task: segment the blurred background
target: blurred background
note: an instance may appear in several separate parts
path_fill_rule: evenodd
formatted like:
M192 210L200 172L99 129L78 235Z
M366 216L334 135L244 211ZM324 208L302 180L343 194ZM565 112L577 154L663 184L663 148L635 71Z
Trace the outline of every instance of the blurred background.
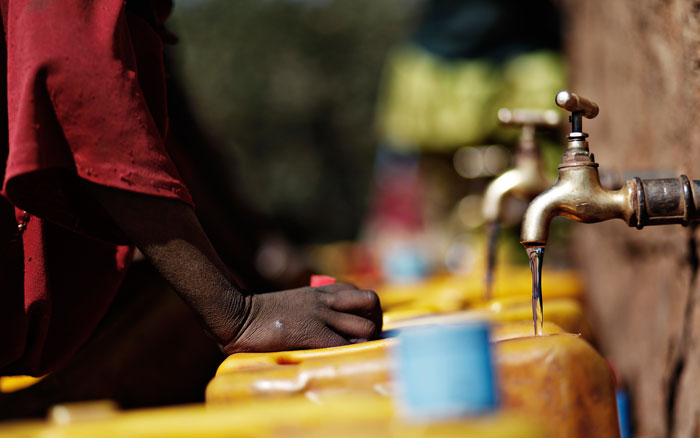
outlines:
M481 197L488 182L511 166L519 129L499 127L496 114L499 107L552 109L553 96L565 83L558 10L548 1L522 2L395 0L280 0L258 1L190 0L177 2L168 25L180 41L167 49L172 87L182 90L176 105L189 108L186 120L178 120L172 108L174 136L198 144L182 145L195 155L205 136L208 150L216 158L196 165L198 178L211 177L211 166L221 168L211 185L222 191L210 215L219 215L233 194L267 224L256 257L256 269L269 278L282 276L299 264L324 273L364 275L366 283L384 276L409 279L445 269L466 274L480 264L483 243ZM561 153L556 130L540 138L546 170L553 175ZM526 264L526 257L517 240L518 226L505 229L502 257ZM194 124L198 135L190 135Z
M374 111L386 56L409 32L419 13L421 2L416 0L358 1L262 1L191 0L176 3L169 27L181 40L169 49L173 75L181 82L197 120L210 136L231 171L230 179L219 182L241 192L256 210L279 223L290 238L300 242L318 242L354 238L365 213L377 141L374 125Z

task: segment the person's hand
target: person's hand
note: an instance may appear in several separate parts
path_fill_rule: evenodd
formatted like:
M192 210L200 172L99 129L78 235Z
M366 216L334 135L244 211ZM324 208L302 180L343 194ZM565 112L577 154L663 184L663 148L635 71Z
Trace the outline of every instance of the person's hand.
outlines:
M367 341L376 337L382 330L382 312L377 294L369 290L359 290L354 286L346 284L334 284L315 288L307 287L270 293L250 295L246 297L246 318L236 335L221 348L227 354L241 352L259 352L330 347Z

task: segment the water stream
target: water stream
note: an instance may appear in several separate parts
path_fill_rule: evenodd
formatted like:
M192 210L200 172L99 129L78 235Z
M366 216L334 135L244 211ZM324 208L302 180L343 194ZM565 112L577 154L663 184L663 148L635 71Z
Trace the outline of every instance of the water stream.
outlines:
M487 224L486 261L485 286L485 299L489 301L492 297L492 289L496 260L497 247L500 225L498 221Z
M543 313L542 290L542 266L544 254L544 247L533 246L526 248L529 260L532 276L532 304L534 331L535 335L543 335Z

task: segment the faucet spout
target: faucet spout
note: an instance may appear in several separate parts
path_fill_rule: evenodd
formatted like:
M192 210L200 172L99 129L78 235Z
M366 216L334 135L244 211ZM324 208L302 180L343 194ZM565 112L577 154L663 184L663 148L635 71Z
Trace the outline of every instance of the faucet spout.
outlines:
M594 162L581 162L573 165L561 165L559 171L559 178L556 183L533 200L526 211L521 232L521 242L525 247L538 246L546 246L549 234L550 223L554 217L560 216L580 222L587 223L594 223L617 218L623 220L629 224L635 215L634 181L626 181L623 187L618 190L607 190L601 185L597 166Z
M502 204L507 196L512 195L528 200L531 199L548 188L551 183L543 174L538 163L528 163L522 165L518 168L512 169L506 172L491 182L487 188L484 197L482 212L484 219L487 223L493 223L501 219Z

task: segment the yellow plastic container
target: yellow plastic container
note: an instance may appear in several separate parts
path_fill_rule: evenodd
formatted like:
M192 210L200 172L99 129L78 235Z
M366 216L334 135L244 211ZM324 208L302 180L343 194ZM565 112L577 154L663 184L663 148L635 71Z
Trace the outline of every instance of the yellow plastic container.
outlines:
M590 323L586 317L581 302L570 298L558 297L543 299L543 314L545 321L549 321L561 327L568 333L581 334L586 340L592 340L593 333ZM532 301L530 297L524 298L514 296L491 300L474 307L475 310L485 310L491 313L491 319L500 322L532 321Z
M222 364L215 378L211 380L206 389L206 399L208 403L225 402L235 402L260 398L276 398L302 395L318 403L330 393L342 392L346 393L388 394L393 370L390 351L392 346L396 344L396 339L381 341L375 341L377 348L353 350L353 346L339 347L335 349L325 349L325 354L305 358L303 353L297 356L276 356L269 361L250 362L247 357L240 361L233 355ZM285 358L285 364L280 365L273 362L279 358ZM287 361L288 357L298 361L294 364Z
M305 399L291 398L269 402L260 401L229 405L210 406L200 405L127 411L119 411L103 403L92 407L88 404L58 407L60 414L47 421L0 423L0 436L17 437L88 438L135 437L143 438L162 437L314 437L338 436L347 437L429 437L462 436L532 438L545 436L544 430L535 419L504 413L431 425L407 423L396 412L393 402L389 398L358 396L342 396L328 399L323 405L310 404ZM91 417L85 417L85 410L91 411Z
M553 436L582 437L597 437L618 436L615 394L610 371L604 359L586 342L579 336L561 333L561 329L550 323L545 324L545 336L530 336L532 328L531 324L502 324L494 328L497 373L501 387L503 407L507 410L541 419ZM398 339L375 341L372 347L353 351L353 346L326 349L320 354L305 358L303 352L296 352L297 364L279 365L278 359L282 353L271 353L272 360L258 361L253 368L247 358L240 360L234 355L227 359L207 388L207 403L235 402L239 403L247 400L268 398L281 399L304 396L316 403L324 403L328 395L347 394L359 394L381 396L393 394L392 376L394 372L391 351Z
M206 400L210 403L235 402L260 398L275 398L302 395L315 402L321 402L328 394L343 393L363 393L385 395L393 393L392 381L393 369L392 351L398 342L398 337L360 344L322 349L267 353L246 353L230 355L220 366L215 377L206 388ZM530 323L498 324L492 330L492 342L532 335L533 327ZM427 324L465 321L462 313L445 317L424 320ZM563 333L562 329L551 323L546 323L544 329L547 334Z
M428 307L441 312L446 312L466 309L483 302L485 297L485 286L482 272L464 276L438 275L419 282L407 284L389 284L381 285L376 288L383 308L387 310L415 307ZM493 298L521 297L526 299L531 296L531 273L528 267L503 266L498 268L493 285ZM574 271L545 269L543 273L543 282L545 290L545 299L564 298L583 300L583 284L580 278Z
M303 395L314 402L320 402L331 393L371 393L385 395L392 394L392 376L393 372L392 351L399 339L393 338L360 344L315 350L307 350L267 353L244 353L231 355L221 364L214 379L208 385L206 391L207 402L214 403L236 402L258 398L273 398ZM492 329L492 340L496 342L531 335L533 330L530 323L498 324ZM544 333L549 334L563 333L562 329L548 321L544 326ZM439 322L464 320L457 315L450 318L441 318Z
M556 335L511 339L497 343L498 368L502 393L503 408L542 418L553 436L580 437L619 437L619 430L613 377L605 360L586 342L576 335L560 334Z
M496 299L476 305L472 310L458 312L465 317L487 319L495 323L528 322L532 323L532 304L530 298L514 297ZM568 298L552 298L543 300L544 315L545 321L550 321L563 328L565 332L580 334L587 340L592 340L592 329L583 311L582 305L579 301ZM385 312L383 326L385 330L390 330L424 323L425 319L438 315L442 318L441 312L436 312L433 307L417 305L413 307L409 307L392 310Z
M376 353L385 354L399 341L395 338L388 338L357 344L329 348L261 353L239 353L231 355L222 362L217 371L216 376L244 371L255 371L269 369L279 369L281 364L288 368L292 365L301 365L307 361L315 359L328 359L341 361L348 357L364 355L371 356ZM531 322L518 322L503 324L494 324L492 331L492 342L519 337L527 337L532 335L533 329ZM443 324L463 322L475 319L475 314L471 311L452 314L442 315L434 315L430 317L405 321L400 328L430 324ZM544 334L556 334L566 332L561 328L552 322L544 321Z
M265 353L240 353L231 355L222 362L217 371L217 375L234 372L272 368L278 368L279 365L298 365L308 360L318 358L342 358L365 353L372 353L376 351L386 352L388 347L396 343L396 339L391 338L350 345L337 347L307 350L286 351Z

